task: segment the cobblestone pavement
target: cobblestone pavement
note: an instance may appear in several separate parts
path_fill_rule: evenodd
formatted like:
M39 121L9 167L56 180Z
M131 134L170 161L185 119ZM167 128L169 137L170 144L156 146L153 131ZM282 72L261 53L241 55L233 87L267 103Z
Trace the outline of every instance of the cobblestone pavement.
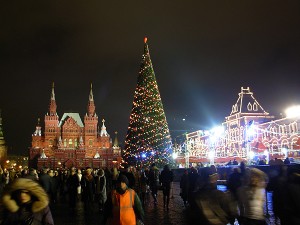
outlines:
M173 185L173 190L171 194L170 206L168 211L164 210L163 205L162 195L162 191L158 191L158 205L154 207L153 201L151 196L149 196L149 200L144 209L145 211L145 225L192 225L194 221L190 221L189 213L189 209L184 207L183 202L179 195L180 191L179 184L180 183L176 182ZM82 202L78 202L76 206L75 212L71 212L71 211L66 203L58 203L52 208L52 212L54 220L56 225L98 225L102 224L102 216L95 205L91 213L85 214L84 211ZM272 211L271 197L270 192L267 197L268 207L268 211L267 211L270 216L267 220L268 224L273 225L274 221ZM223 186L219 186L220 191L227 189Z

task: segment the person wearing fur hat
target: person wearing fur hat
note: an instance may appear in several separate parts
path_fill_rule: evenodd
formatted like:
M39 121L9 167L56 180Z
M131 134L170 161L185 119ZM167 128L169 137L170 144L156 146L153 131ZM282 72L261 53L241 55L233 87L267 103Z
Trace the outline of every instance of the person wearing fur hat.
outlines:
M129 182L127 177L121 173L116 181L117 189L113 190L105 205L104 218L105 222L110 225L134 225L138 224L142 222L144 218L144 211L140 200L138 196L134 190L128 187Z
M29 179L23 178L18 178L13 182L5 188L2 198L2 203L4 207L2 221L1 225L20 225L18 224L27 225L54 225L54 223L50 209L48 205L49 203L48 196L44 189L36 182Z

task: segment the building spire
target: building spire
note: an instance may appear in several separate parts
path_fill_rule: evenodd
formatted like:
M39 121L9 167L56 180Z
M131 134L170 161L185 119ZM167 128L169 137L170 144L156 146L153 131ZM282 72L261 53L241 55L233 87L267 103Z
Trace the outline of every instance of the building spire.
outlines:
M56 112L57 108L55 97L54 86L54 81L52 84L52 89L51 93L50 104L49 108L50 116L58 115L57 114Z
M92 84L91 82L91 87L89 97L89 101L94 101L93 97Z
M116 135L114 141L113 147L119 147L118 137L117 136L118 132L116 130L115 135Z
M91 87L89 96L88 109L88 116L94 116L95 114L95 107L92 88L92 84L91 82Z
M33 136L41 136L41 129L40 122L40 118L38 118L38 121L35 132L34 132Z
M105 136L109 136L109 133L108 135L104 122L105 124L105 120L103 118L102 123L103 123L101 129L100 135L101 137Z
M54 81L52 84L52 91L51 96L51 100L55 100L54 86Z

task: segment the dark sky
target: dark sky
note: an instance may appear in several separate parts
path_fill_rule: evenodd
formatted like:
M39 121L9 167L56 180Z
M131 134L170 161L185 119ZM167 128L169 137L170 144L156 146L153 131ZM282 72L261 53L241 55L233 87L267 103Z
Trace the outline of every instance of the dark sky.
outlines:
M240 88L249 86L262 106L273 115L277 115L292 104L300 104L300 1L269 1L265 0L241 1L209 1L189 0L155 1L133 0L121 1L117 0L101 1L0 1L0 106L2 113L5 137L9 147L9 154L18 153L26 154L37 122L37 118L43 118L48 109L52 82L55 82L55 90L59 116L62 117L63 112L80 112L82 119L86 112L90 85L92 81L97 113L100 119L105 118L108 132L114 137L114 131L119 131L119 140L123 144L126 133L143 50L143 38L147 35L151 57L169 126L174 138L186 130L209 129L222 122L230 113L231 107L237 99Z

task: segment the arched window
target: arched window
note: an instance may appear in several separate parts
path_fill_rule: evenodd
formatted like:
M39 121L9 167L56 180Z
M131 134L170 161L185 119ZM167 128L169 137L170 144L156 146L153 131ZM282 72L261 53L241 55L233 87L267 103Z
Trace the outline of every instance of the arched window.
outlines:
M253 109L254 111L258 111L258 106L256 102L253 104Z
M252 106L250 102L249 102L247 106L248 111L252 111Z

